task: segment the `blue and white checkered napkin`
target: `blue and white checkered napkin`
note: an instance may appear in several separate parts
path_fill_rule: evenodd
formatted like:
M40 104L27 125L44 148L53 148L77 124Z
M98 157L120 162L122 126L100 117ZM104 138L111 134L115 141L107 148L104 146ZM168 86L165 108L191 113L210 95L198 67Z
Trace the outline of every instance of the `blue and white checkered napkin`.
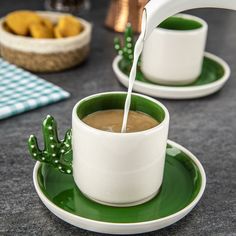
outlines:
M56 102L60 100L68 98L70 94L59 87L52 84L32 74L5 61L0 58L0 119L6 118L26 111L41 107L48 104Z

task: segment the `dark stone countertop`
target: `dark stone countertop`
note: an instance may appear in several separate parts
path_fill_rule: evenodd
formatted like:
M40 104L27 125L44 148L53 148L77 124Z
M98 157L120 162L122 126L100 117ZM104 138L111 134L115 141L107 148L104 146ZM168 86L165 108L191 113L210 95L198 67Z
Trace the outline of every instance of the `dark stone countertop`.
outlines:
M169 138L181 144L193 152L203 164L207 175L207 184L205 192L200 202L188 216L175 224L166 228L145 235L236 235L236 104L236 12L216 9L200 9L189 12L205 19L209 24L209 33L207 45L207 51L212 52L226 60L230 65L232 72L231 78L221 91L206 98L184 101L161 100L169 109L171 117ZM0 121L0 214L0 235L97 235L97 234L74 227L62 221L47 210L38 197L33 186L32 177L32 171L35 163L29 157L26 144L27 138L32 132L41 137L40 123L47 114L53 115L58 122L61 134L71 125L71 110L76 101L88 95L103 91L126 90L123 86L118 83L112 69L111 64L114 57L113 42L114 33L104 28L103 24L108 1L104 0L97 1L93 0L93 9L85 17L94 24L91 54L88 61L80 66L63 72L51 74L40 74L42 78L60 86L71 93L71 98L65 101L22 114L5 120ZM0 0L0 17L11 11L18 9L43 9L43 0L26 0L22 1L14 0Z

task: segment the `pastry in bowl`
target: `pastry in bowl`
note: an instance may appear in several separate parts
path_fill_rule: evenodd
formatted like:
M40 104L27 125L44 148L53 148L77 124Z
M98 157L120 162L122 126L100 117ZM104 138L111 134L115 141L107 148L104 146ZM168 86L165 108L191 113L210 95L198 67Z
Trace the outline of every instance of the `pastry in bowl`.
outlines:
M9 14L0 20L0 52L2 57L12 63L31 71L38 72L50 72L63 70L79 64L86 59L89 53L92 27L90 23L80 18L67 14L51 12L16 11Z

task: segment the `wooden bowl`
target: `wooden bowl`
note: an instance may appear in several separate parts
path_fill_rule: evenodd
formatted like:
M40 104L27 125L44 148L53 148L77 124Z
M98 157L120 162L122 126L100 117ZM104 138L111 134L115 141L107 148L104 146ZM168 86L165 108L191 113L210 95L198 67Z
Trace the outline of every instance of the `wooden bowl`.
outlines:
M64 70L79 64L86 59L89 53L90 47L91 35L92 27L90 23L78 17L83 27L83 31L78 35L70 37L65 38L53 39L37 39L23 36L19 36L9 32L5 29L4 24L5 19L3 17L0 21L0 53L3 59L5 59L11 63L31 71L36 72L52 72ZM40 15L50 19L53 22L57 22L60 16L64 15L63 13L47 12L36 12Z

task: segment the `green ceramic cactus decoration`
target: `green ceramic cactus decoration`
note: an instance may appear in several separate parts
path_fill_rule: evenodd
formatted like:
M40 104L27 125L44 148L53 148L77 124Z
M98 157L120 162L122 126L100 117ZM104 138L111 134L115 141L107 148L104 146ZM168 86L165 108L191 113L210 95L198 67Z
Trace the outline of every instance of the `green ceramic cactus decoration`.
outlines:
M67 131L63 140L59 141L58 137L57 126L55 119L52 116L48 115L44 120L42 125L42 129L44 141L44 150L40 150L38 146L37 138L33 135L30 136L28 140L28 148L32 158L38 161L49 164L53 166L63 173L72 174L72 156L71 133L71 129Z
M132 28L131 24L127 24L126 29L124 35L124 45L122 49L122 47L120 38L116 37L115 39L114 37L114 45L115 49L120 56L121 54L123 61L122 59L122 63L124 63L124 66L131 66L133 61L134 45L134 37Z

